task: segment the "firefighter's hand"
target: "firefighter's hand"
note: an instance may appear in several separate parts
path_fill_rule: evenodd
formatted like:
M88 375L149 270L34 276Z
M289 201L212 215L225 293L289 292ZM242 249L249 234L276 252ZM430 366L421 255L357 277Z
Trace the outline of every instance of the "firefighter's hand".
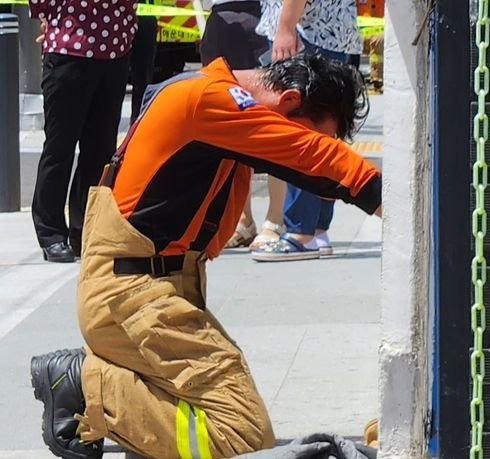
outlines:
M299 38L295 29L291 30L287 29L278 29L273 43L272 50L272 60L275 61L281 59L287 58L293 56L299 52L300 45L301 41Z
M381 218L382 216L382 207L381 205L375 210L374 215L375 215Z
M44 41L47 28L47 20L43 18L44 19L40 19L40 29L41 33L35 40L36 43L41 43Z

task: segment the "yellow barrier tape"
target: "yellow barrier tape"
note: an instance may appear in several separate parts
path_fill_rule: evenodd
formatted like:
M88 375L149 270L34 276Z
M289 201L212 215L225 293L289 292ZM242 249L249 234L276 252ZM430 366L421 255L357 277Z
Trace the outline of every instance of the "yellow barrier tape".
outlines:
M206 16L209 15L209 11L201 11L190 9L168 6L160 5L142 4L138 4L136 14L140 16L197 16L202 15ZM27 5L29 0L0 0L0 5L15 4Z
M175 7L159 5L143 4L139 4L136 11L138 16L190 16L209 15L209 11L201 11L190 9Z
M373 17L363 16L357 16L357 24L359 28L360 32L362 38L365 39L370 37L384 32L384 18Z
M192 28L177 26L167 23L162 22L158 22L160 29L158 37L158 42L194 42L200 40L201 36L199 30Z
M385 22L383 18L374 17L362 16L358 16L357 19L357 24L360 28L367 27L384 27Z
M360 34L363 39L368 38L372 36L380 34L384 32L384 27L365 27L360 29Z

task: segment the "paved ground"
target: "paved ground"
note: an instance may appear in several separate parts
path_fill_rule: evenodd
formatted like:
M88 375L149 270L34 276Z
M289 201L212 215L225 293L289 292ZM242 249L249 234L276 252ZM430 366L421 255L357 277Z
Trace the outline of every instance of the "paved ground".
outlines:
M330 236L335 246L335 256L319 260L269 264L254 263L245 249L229 251L208 265L208 305L243 348L270 413L278 438L288 438L319 431L333 431L348 436L360 437L365 421L377 415L377 351L379 335L381 222L375 217L367 217L354 207L338 203ZM0 370L0 458L25 459L51 457L42 442L40 434L41 404L34 399L30 385L29 360L32 355L64 347L81 346L81 339L75 317L75 279L79 266L44 263L35 240L29 210L20 212L0 214ZM33 181L33 168L27 170L27 164L35 165L40 149L41 133L24 133L22 160L23 168L23 205L28 205ZM362 147L371 141L377 150L381 141L381 96L373 99L373 111L366 128L357 139ZM263 219L267 203L261 191L263 184L256 180L253 204L258 225ZM365 154L380 159L381 152L365 150ZM31 140L38 135L37 144Z

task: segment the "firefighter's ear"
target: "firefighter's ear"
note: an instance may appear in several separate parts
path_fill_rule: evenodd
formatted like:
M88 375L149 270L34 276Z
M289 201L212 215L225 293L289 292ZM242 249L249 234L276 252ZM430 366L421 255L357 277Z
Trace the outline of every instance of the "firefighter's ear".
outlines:
M302 95L300 90L296 89L287 89L282 92L279 96L278 105L278 110L281 114L286 115L294 111L300 107L302 100Z

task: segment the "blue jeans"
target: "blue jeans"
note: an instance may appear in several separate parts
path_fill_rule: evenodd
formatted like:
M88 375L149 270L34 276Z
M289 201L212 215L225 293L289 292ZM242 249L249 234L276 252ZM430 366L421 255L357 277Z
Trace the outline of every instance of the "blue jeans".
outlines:
M314 235L316 230L328 230L333 216L334 200L324 200L315 195L288 183L283 208L283 213L284 223L288 232L307 235ZM304 51L310 53L318 52L328 58L346 62L348 58L347 54L338 52L330 51L316 46L302 39L305 46Z

